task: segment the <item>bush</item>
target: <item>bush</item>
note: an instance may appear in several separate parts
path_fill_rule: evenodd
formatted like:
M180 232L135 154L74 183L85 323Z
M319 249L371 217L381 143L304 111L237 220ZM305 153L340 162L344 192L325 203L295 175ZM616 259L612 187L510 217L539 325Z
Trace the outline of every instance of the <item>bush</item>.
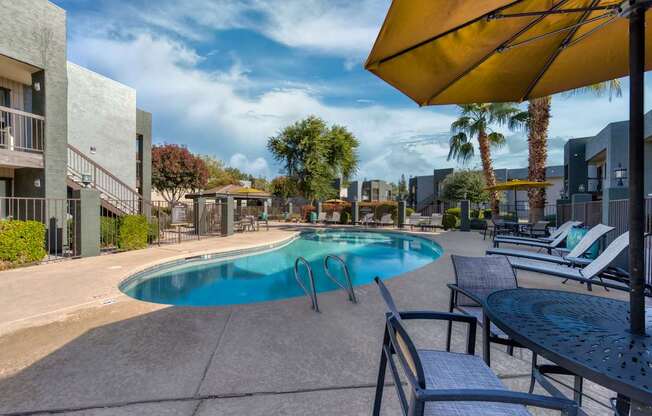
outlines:
M470 222L470 229L477 230L484 230L486 226L485 220L481 219L473 218Z
M29 264L40 261L46 256L45 243L46 228L44 224L34 221L4 220L0 222L0 261L13 265Z
M490 209L487 209L483 210L483 218L486 219L491 219L492 217L492 210Z
M480 217L481 213L480 211L476 209L472 209L470 212L470 218L473 219L477 219L482 218Z
M316 207L312 205L305 205L301 206L301 219L305 221L309 221L310 213L312 212L316 212Z
M412 208L408 208L410 207L406 208L406 216L408 217L415 213L415 210Z
M347 211L342 211L340 219L341 224L347 224L350 222L351 218L351 214Z
M102 216L100 220L100 237L101 247L112 247L117 245L120 225L119 218L107 217Z
M442 222L444 229L448 230L456 227L458 223L458 218L454 215L449 213L445 213L443 217Z
M455 208L450 208L445 211L446 214L452 215L456 217L457 219L461 219L461 208L453 207Z
M361 202L359 206L360 212L368 211L369 210L374 213L374 218L379 219L385 214L389 213L394 221L398 220L397 219L398 209L398 203L395 201L384 201L380 202ZM366 207L366 210L362 209Z
M125 215L120 222L118 247L123 250L133 250L145 248L147 247L148 241L149 225L145 216L139 215Z
M546 221L548 221L550 226L557 226L557 215L555 214L550 214L552 215L548 215L544 216L543 220Z
M158 242L159 238L159 227L158 223L154 222L150 222L148 225L148 243L152 244L153 243Z

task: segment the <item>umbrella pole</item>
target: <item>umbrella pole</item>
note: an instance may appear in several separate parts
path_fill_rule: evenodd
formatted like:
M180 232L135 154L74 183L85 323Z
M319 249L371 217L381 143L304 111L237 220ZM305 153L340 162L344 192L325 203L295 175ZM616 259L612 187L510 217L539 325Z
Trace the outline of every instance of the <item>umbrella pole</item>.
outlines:
M632 334L645 335L644 261L644 225L645 217L644 194L644 73L645 51L645 6L634 8L629 17L630 112L629 137L629 240L630 302L630 320Z

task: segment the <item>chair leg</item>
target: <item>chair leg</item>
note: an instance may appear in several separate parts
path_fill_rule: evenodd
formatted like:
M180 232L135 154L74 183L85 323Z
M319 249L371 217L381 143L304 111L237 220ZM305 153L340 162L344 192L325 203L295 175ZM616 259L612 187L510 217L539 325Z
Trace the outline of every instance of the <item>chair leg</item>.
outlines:
M574 376L574 399L578 404L578 406L582 407L583 385L583 378L579 376L575 375L577 376Z
M511 356L515 355L514 354L514 347L513 345L509 345L508 347L507 345L507 354Z
M389 344L389 335L386 328L383 343L383 348L381 351L381 356L378 375L374 402L372 414L374 416L380 416L381 405L384 386L386 369L387 365L387 359L384 347Z
M446 348L446 352L450 352L451 348L452 328L452 321L449 320L447 324L447 329ZM454 309L454 294L451 290L449 305L449 312L452 313Z
M491 323L489 319L485 314L483 318L483 324L482 328L483 332L483 357L485 362L489 367L491 366L490 361L491 363L490 350L490 331Z
M536 380L534 374L536 370L537 364L537 354L533 352L532 353L531 376L529 389L529 393L532 394L535 386Z

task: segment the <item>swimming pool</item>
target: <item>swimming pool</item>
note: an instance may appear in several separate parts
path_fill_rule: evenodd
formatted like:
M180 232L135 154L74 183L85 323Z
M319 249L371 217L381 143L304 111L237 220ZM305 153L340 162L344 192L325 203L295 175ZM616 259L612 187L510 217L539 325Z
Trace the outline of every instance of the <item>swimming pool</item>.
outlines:
M307 259L313 269L317 293L331 291L338 287L326 277L323 268L323 258L329 254L339 255L346 263L354 286L370 283L376 275L384 279L424 266L440 257L443 251L438 244L420 237L394 232L370 232L330 230L303 232L295 239L278 247L237 256L229 255L188 259L160 266L134 275L120 285L120 291L134 298L155 303L192 306L211 306L243 304L305 296L294 277L294 262L300 255ZM336 277L341 277L340 265L333 261L329 266Z

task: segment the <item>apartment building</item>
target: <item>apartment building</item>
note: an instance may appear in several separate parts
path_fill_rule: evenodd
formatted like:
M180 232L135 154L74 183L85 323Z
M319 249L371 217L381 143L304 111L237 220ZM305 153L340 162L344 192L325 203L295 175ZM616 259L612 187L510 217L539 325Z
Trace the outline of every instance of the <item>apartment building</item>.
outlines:
M66 60L66 11L46 0L13 0L1 2L0 17L3 23L0 27L0 197L20 197L64 199L70 196L71 192L84 186L97 189L107 207L111 208L112 201L149 198L151 186L151 114L136 108L136 90Z
M350 182L346 193L348 201L371 202L386 201L392 200L394 196L392 193L392 186L384 180L377 180L354 181Z

